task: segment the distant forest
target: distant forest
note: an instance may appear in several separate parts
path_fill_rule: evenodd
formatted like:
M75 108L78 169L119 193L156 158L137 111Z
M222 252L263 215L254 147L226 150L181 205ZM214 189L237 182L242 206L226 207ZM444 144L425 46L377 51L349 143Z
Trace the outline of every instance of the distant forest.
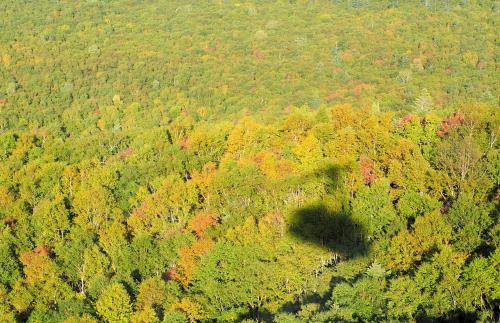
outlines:
M347 0L232 1L224 0L10 0L0 2L0 322L278 322L399 322L500 321L500 131L498 26L500 2L492 0Z

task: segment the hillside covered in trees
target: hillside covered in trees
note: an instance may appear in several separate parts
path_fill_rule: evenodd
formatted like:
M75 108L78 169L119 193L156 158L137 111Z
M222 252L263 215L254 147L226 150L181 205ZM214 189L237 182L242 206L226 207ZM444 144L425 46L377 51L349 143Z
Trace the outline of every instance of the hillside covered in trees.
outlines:
M271 322L498 321L500 316L500 139L498 18L499 1L461 0L334 0L230 1L158 0L0 1L0 322Z

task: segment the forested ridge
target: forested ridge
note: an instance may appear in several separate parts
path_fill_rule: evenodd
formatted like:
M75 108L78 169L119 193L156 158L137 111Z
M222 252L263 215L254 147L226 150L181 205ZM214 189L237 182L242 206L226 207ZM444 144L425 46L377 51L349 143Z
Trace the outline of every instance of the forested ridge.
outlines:
M499 1L449 0L250 1L130 0L48 1L0 1L0 322L273 322L498 321L500 316L500 194L498 36Z

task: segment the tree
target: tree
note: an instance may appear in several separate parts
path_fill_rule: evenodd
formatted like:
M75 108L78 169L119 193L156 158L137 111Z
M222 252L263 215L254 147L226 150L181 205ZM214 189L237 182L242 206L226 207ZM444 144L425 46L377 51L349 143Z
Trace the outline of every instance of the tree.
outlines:
M74 194L73 207L77 218L74 220L84 228L92 229L95 230L112 218L112 206L114 203L112 195L106 187L97 183L90 183L92 182L83 184Z
M471 136L463 136L455 131L449 136L437 147L438 155L438 165L449 174L451 181L450 194L454 195L454 196L466 187L466 179L476 176L475 172L479 161L482 156L481 151L479 147Z
M210 213L206 212L200 212L191 219L188 224L187 228L194 233L195 233L198 238L201 238L206 230L217 221L216 216Z
M453 236L452 240L454 245L458 250L471 253L484 242L484 233L486 228L493 222L489 215L489 210L484 207L484 205L477 205L473 196L469 193L462 193L451 209L446 215L446 219L453 229Z
M127 260L133 263L134 268L136 269L141 277L159 276L163 272L166 265L166 260L162 256L159 249L157 240L150 236L144 234L140 234L135 236L130 245L130 253L131 259Z
M351 285L347 283L341 283L334 287L331 300L329 305L335 313L334 319L345 320L350 321L354 320L371 321L383 320L387 311L384 294L386 283L385 279L363 278Z
M154 310L150 307L145 307L145 308L141 310L134 313L131 318L131 322L134 323L156 323L160 322Z
M88 293L91 297L96 298L109 283L109 278L111 275L110 260L97 245L92 245L83 251L83 258L78 268L78 286L80 293L84 294Z
M115 278L121 279L127 281L131 280L131 274L133 270L133 263L130 261L131 257L131 249L126 237L126 229L124 225L118 222L114 222L100 232L99 243L104 251L109 256L111 269L115 274Z
M58 304L68 300L74 301L77 296L71 288L63 279L60 269L51 257L49 249L44 246L40 246L31 251L25 252L21 254L21 261L24 267L24 279L23 284L17 284L14 288L19 294L23 295L19 299L25 299L31 295L34 308L48 310L52 304ZM28 309L23 307L28 304L21 307L21 311Z
M21 275L20 270L20 265L14 253L13 254L14 247L10 241L12 239L7 232L3 232L0 241L0 284L6 286L13 286L15 282L19 279Z
M46 245L53 246L57 241L61 241L64 237L65 233L69 231L70 228L69 213L65 205L64 198L61 194L57 194L53 200L45 199L39 202L33 209L32 222L37 234L36 242L40 245Z
M366 230L367 238L371 240L380 238L385 235L390 235L397 231L402 226L402 222L395 211L391 200L389 183L385 180L381 180L374 183L372 187L364 186L356 192L356 196L352 203L352 215L353 219L359 222Z
M397 235L393 237L388 251L385 255L388 267L404 271L407 271L424 258L426 254L434 249L440 250L452 239L452 228L446 222L439 210L436 210L416 218L410 230L406 229L401 230Z
M130 302L130 298L128 293L121 283L114 283L106 288L99 297L96 302L96 307L97 311L104 321L108 322L130 322L131 317L132 313L132 306Z
M7 322L14 322L15 320L15 312L11 305L10 305L8 301L7 291L1 284L0 287L0 321Z
M152 308L162 306L167 297L167 288L166 284L163 280L158 277L150 277L143 280L139 286L137 298L136 303L136 307L140 310L148 307Z

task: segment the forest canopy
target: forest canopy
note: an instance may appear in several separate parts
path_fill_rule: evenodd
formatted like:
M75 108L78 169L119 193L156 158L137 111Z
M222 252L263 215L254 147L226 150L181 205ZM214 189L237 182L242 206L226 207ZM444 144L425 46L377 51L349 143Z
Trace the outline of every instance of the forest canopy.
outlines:
M0 1L0 322L233 322L498 321L500 316L500 154L500 126L498 56L499 1L453 0L346 0L232 1L148 0L26 1Z

